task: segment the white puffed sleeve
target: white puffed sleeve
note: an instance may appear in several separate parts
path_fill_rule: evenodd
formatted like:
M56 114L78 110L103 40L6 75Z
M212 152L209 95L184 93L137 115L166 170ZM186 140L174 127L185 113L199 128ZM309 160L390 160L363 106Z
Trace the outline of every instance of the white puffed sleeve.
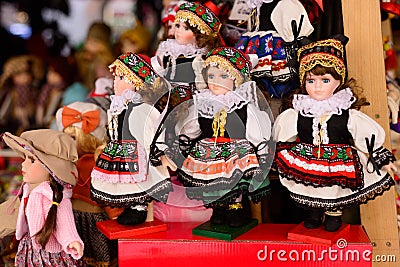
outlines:
M259 145L263 141L268 141L271 137L272 126L271 121L268 115L265 111L262 111L252 104L248 104L247 109L246 135L246 139L250 142L255 146Z
M355 145L357 149L365 153L368 153L365 137L371 140L372 135L375 135L374 150L382 146L385 140L385 132L383 128L375 121L363 112L357 110L351 109L349 112L348 129L352 136L354 140Z
M298 112L297 112L293 109L288 109L279 114L274 123L273 132L273 139L278 142L291 142L296 140L298 133L297 128Z
M182 110L183 113L177 115L180 119L176 122L175 131L176 132L178 136L182 134L187 136L191 139L194 139L198 137L201 133L200 124L199 126L198 118L198 114L197 110L196 105L192 105L186 110Z

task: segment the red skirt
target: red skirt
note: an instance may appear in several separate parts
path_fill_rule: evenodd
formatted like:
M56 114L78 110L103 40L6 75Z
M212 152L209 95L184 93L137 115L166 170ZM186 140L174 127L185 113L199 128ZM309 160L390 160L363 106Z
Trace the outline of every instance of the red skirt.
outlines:
M362 188L364 183L364 177L361 164L356 149L349 145L341 144L321 144L320 146L304 143L278 143L276 149L277 155L275 159L275 163L279 174L281 178L289 179L302 184L317 187L323 187L335 185L354 190Z

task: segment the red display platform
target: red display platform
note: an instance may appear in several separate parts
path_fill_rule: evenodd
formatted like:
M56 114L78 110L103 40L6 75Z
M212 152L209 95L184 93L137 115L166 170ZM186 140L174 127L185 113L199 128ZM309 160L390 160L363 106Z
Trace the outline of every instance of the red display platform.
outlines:
M350 224L344 224L335 232L331 232L325 231L323 226L315 229L307 229L302 222L295 227L289 231L287 236L289 240L293 240L300 241L308 243L318 244L330 246L336 243L341 238L347 234L350 230Z
M321 245L300 242L287 239L287 233L297 225L290 224L261 224L232 241L226 241L192 235L192 229L198 225L193 223L167 223L168 231L138 236L134 238L118 240L119 267L138 266L148 266L201 267L221 266L246 267L250 266L277 267L306 267L336 267L340 266L353 267L365 267L372 266L372 246L366 234L361 226L351 225L348 233L340 238L337 243L329 247Z
M104 234L107 238L111 240L121 238L129 238L134 237L140 235L148 234L167 230L167 224L159 220L155 220L150 222L145 222L139 225L129 226L125 226L120 224L114 219L112 220L108 220L95 223L100 232Z

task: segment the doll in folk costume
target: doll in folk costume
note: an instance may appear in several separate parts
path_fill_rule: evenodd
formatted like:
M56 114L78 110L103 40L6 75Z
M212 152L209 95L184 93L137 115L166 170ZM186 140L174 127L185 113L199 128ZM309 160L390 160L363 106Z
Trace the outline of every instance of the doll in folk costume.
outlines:
M204 55L213 48L220 46L221 42L219 32L221 24L216 14L207 7L198 3L187 2L180 5L175 15L175 31L174 33L175 39L168 39L160 43L155 56L150 60L153 67L158 73L163 75L173 85L173 96L170 100L178 103L190 98L194 89L195 76L192 64L196 56ZM173 107L178 104L171 103Z
M22 164L23 187L21 203L18 215L16 231L16 237L19 242L18 250L15 259L15 266L86 266L82 258L84 245L76 229L71 205L72 187L76 183L77 171L75 164L78 156L74 141L69 135L55 130L43 129L23 132L20 138L7 132L2 135L4 142L25 159Z
M131 53L126 53L120 55L109 67L114 77L114 94L111 98L110 115L108 128L111 139L99 157L92 172L91 197L98 203L113 207L126 208L117 218L117 222L124 225L134 225L142 223L146 220L148 203L154 200L165 202L169 193L172 189L167 168L169 162L166 156L160 154L158 162L153 165L149 163L149 151L156 129L160 114L154 107L146 102L160 90L154 86L155 80L160 79L144 56ZM163 84L162 82L156 84Z
M271 163L269 151L272 123L267 109L262 109L268 106L264 98L260 98L257 93L255 83L249 80L249 75L252 65L247 56L237 49L229 47L220 47L209 51L202 64L203 68L200 74L204 82L198 93L193 96L193 102L188 109L179 111L178 116L179 120L175 127L180 139L186 140L186 147L180 141L180 147L185 158L182 164L178 163L178 180L186 187L186 192L189 198L201 200L206 207L214 209L209 222L219 225L224 224L233 227L241 227L250 221L250 214L247 206L249 199L256 202L268 195L270 190L269 180L267 174ZM169 155L170 150L168 148L165 153Z
M346 36L338 35L333 38L310 43L301 47L298 52L300 87L294 96L292 102L292 108L287 109L278 116L274 125L274 137L277 142L276 155L275 161L281 182L289 191L291 197L298 205L306 210L308 214L304 222L306 228L316 228L324 224L325 231L336 232L342 224L341 215L343 209L363 204L388 190L395 183L387 171L397 169L393 163L395 159L391 152L382 146L385 139L385 132L379 124L358 109L366 99L361 97L355 85L355 80L347 77L344 46L347 41Z
M85 245L84 258L88 266L115 266L117 262L117 244L104 236L96 227L96 223L109 219L109 217L104 209L98 204L92 200L90 196L91 172L93 168L100 149L103 148L107 138L106 132L107 114L102 108L92 103L80 102L75 102L59 109L56 114L57 126L59 130L72 136L76 142L77 149L79 158L76 164L78 172L77 184L73 187L72 206L77 230Z
M21 132L30 128L33 123L36 111L35 102L39 87L45 73L44 65L42 60L34 56L26 55L18 55L7 60L3 67L3 72L0 78L0 100L1 104L0 109L0 124L9 131L21 133Z

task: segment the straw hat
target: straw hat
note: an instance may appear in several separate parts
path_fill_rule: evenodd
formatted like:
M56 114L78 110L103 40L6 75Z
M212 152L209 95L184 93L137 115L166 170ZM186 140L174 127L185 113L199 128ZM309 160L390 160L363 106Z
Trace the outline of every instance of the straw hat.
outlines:
M76 184L77 171L75 163L78 159L78 155L75 142L68 134L56 130L48 129L41 129L37 130L34 130L23 132L20 137L14 135L8 132L4 133L2 137L6 144L15 151L22 157L29 156L36 156L42 164L47 168L51 175L53 177L59 181L72 185Z

